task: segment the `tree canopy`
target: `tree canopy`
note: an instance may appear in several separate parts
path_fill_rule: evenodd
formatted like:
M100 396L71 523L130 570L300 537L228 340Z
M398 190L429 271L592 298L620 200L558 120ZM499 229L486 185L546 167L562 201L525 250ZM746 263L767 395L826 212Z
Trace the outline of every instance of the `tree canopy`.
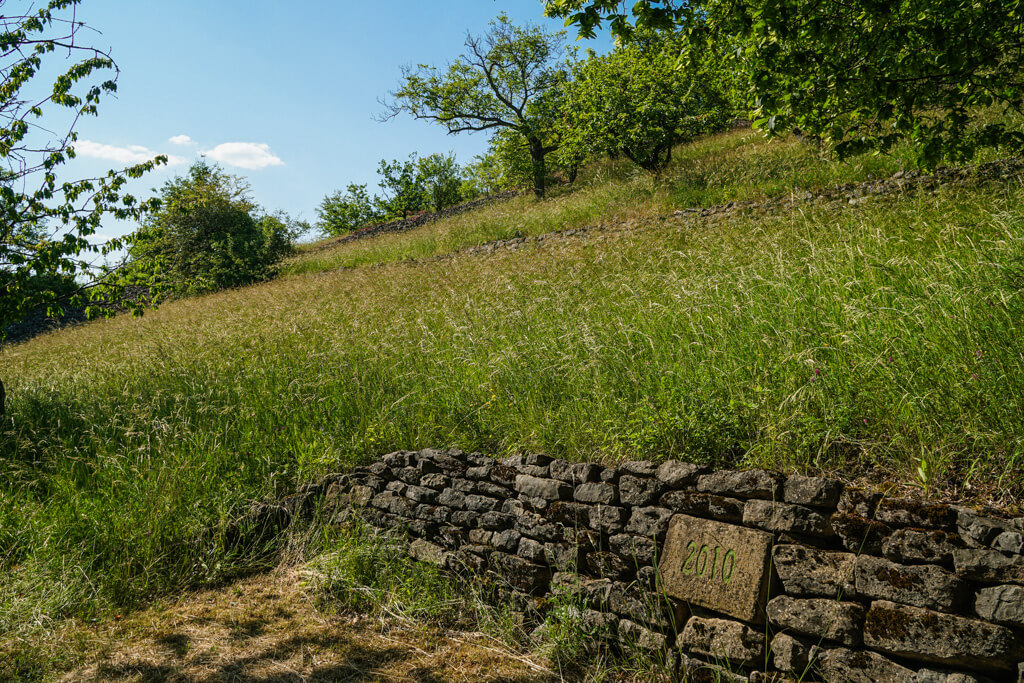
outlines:
M136 178L167 159L161 157L95 178L62 179L59 168L74 157L75 126L82 117L96 115L101 97L115 92L118 68L108 53L80 42L84 26L74 15L80 0L51 0L41 8L8 10L11 2L0 0L0 339L8 325L44 306L52 310L79 297L103 278L103 272L93 268L92 259L122 247L119 239L97 244L92 239L104 214L123 219L136 219L158 204L155 200L139 201L123 191L128 178ZM51 132L60 121L69 121L61 131Z
M303 227L292 223L286 216L266 214L252 201L246 181L204 161L192 165L186 174L166 182L160 191L161 207L150 214L138 231L130 237L131 272L135 279L153 287L156 294L192 294L248 284L271 277L277 262L291 251L292 238Z
M545 190L545 156L558 147L550 140L554 120L551 110L551 97L567 75L563 60L564 32L549 34L534 26L517 27L503 14L491 22L488 32L482 37L468 35L465 41L466 52L443 70L432 66L403 67L401 86L391 94L393 102L388 105L384 120L406 112L418 119L430 120L446 127L449 133L484 131L506 128L514 131L525 139L530 150L536 196L543 197Z
M706 64L695 64L695 68L679 69L680 37L673 33L643 30L630 42L622 45L606 55L591 54L588 59L575 65L569 82L561 120L564 126L561 154L577 159L602 153L622 154L646 171L659 172L669 163L675 145L720 128L731 119L733 112L725 97L719 75Z
M966 160L982 147L1003 145L1014 150L1024 149L1024 134L1005 125L1003 114L1024 112L1024 0L899 0L892 2L857 0L841 3L824 3L814 0L709 0L697 3L639 0L628 15L612 0L546 0L547 14L565 17L587 36L606 19L618 34L628 39L634 27L674 25L686 31L694 46L725 40L735 41L738 68L744 69L751 83L756 123L770 132L798 129L820 138L844 156L870 149L887 150L901 140L911 140L926 166L943 159Z

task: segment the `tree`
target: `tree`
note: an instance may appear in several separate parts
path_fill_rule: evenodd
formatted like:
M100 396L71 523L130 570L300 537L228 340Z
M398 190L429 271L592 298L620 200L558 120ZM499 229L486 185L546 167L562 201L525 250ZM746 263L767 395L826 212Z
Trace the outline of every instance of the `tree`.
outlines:
M140 281L152 287L157 296L172 294L186 295L244 285L272 277L276 263L291 251L292 239L304 226L294 223L283 214L265 214L251 199L246 181L204 161L197 161L186 174L166 182L160 192L161 206L147 217L144 223L130 238L131 275L133 281Z
M382 217L375 205L377 200L369 196L366 184L349 184L345 193L337 191L323 199L317 210L318 217L317 228L327 236L340 236L356 230Z
M458 203L462 198L461 190L462 186L462 169L456 161L454 153L445 154L434 153L417 159L417 165L418 177L428 202L434 212L439 212Z
M677 65L682 42L677 34L644 30L634 35L634 39L603 56L591 53L588 59L575 65L572 78L568 85L562 121L565 128L559 153L578 164L580 159L600 153L621 153L643 169L657 174L669 164L674 145L719 129L732 118L731 106L719 90L716 75L705 64L692 69L682 69Z
M468 35L465 42L466 52L448 66L446 72L426 65L403 69L401 87L390 94L394 101L382 119L387 120L402 113L407 113L418 119L434 121L446 127L450 134L507 128L523 136L530 152L534 190L538 198L544 197L546 180L545 157L557 147L550 137L554 121L551 112L552 91L565 79L565 66L562 62L564 33L546 34L536 27L517 27L503 14L490 23L490 29L482 38Z
M389 162L381 159L378 169L381 189L385 198L376 200L383 212L391 216L400 216L404 219L410 214L423 210L427 202L426 193L420 181L418 165L415 152L405 161L393 160Z
M755 98L756 123L772 133L797 128L832 145L841 156L872 149L885 151L901 140L911 140L925 166L943 159L967 160L980 148L1004 145L1013 150L1024 150L1024 134L1005 125L1005 115L1024 113L1024 2L1020 0L899 0L892 2L864 0L836 3L809 0L710 0L697 4L640 0L632 9L637 25L671 21L687 29L695 45L727 39L738 39L738 64L748 73ZM587 36L604 19L611 19L613 29L627 37L631 31L629 18L608 0L546 0L548 15L568 17Z
M11 3L0 0L0 340L8 325L43 307L56 314L62 305L79 302L104 279L104 272L93 268L90 262L98 254L107 254L123 246L119 239L96 245L91 239L106 214L122 219L137 219L158 202L138 200L123 191L126 182L167 161L162 157L96 178L59 179L60 167L74 157L75 125L82 117L96 115L101 96L115 92L118 68L108 53L80 43L85 25L76 19L75 10L80 0L51 0L38 10L6 11ZM60 70L58 55L66 55L67 69ZM62 134L49 132L65 120ZM95 82L104 71L111 75L105 81ZM98 309L90 306L86 311L93 315Z

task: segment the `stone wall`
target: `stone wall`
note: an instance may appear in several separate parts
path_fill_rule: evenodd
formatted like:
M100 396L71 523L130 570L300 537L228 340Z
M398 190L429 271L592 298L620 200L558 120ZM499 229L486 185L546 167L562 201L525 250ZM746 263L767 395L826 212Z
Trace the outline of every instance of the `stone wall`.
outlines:
M510 199L521 193L517 191L505 191L482 197L449 207L438 212L424 212L408 218L373 224L357 230L329 243L333 245L375 236L383 233L407 231L435 221L459 215L503 201Z
M712 472L687 462L627 462L613 468L534 455L495 460L482 454L430 449L390 453L371 466L309 486L284 502L287 515L318 506L332 515L358 515L377 528L406 530L412 557L458 572L498 575L509 587L509 596L525 618L540 625L556 594L578 598L580 622L596 636L655 652L685 680L920 681L1018 681L1024 655L1024 519L1002 519L993 511L882 496L832 479L782 475L762 470ZM262 515L281 517L281 509L264 508Z

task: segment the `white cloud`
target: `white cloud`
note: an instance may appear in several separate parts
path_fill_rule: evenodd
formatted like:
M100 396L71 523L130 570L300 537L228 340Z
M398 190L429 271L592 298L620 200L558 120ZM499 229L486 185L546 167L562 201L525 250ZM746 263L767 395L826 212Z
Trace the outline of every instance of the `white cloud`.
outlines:
M188 146L193 146L197 144L187 135L181 134L183 135L176 135L170 138L169 138L168 142L175 145Z
M222 163L251 170L257 170L272 166L281 166L285 163L270 151L270 145L263 143L239 142L221 143L211 149L204 152L205 156Z
M135 164L150 161L160 153L139 145L132 145L121 147L99 143L88 140L80 140L73 145L78 156L82 156L112 161L122 164ZM176 165L186 163L186 159L173 155L168 155L168 165Z

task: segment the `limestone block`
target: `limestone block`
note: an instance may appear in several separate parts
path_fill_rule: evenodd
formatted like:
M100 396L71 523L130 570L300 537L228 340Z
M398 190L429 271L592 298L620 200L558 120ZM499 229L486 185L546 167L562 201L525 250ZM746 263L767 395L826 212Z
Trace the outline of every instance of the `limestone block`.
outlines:
M550 501L561 500L572 500L573 488L564 482L556 480L536 477L520 474L515 477L514 487L517 492L533 498L539 498Z
M670 491L660 498L660 505L678 513L700 517L704 517L724 522L742 522L744 510L744 501L706 493L695 493L687 491Z
M812 477L800 475L790 475L785 480L783 486L783 500L788 503L833 508L837 505L844 486L839 480L822 477Z
M769 620L773 625L796 633L839 642L849 647L860 646L865 612L865 608L857 603L843 602L825 598L798 599L787 596L779 596L768 602L767 615Z
M964 578L981 582L1003 584L1007 583L1024 584L1024 557L1018 556L1009 557L995 550L981 549L962 549L954 552L954 562L956 573Z
M773 562L785 592L791 595L810 596L819 596L833 598L851 597L856 594L855 586L856 558L854 554L819 550L797 545L777 545L773 552Z
M644 507L642 508L634 508L625 529L626 532L658 540L664 539L672 513L668 509L657 507Z
M736 621L698 617L694 616L688 620L679 639L680 650L720 660L728 661L731 666L758 667L764 668L766 648L766 638L764 634Z
M658 466L655 475L657 479L670 489L679 489L696 486L698 476L708 471L705 467L677 460L672 460L665 462Z
M622 475L618 481L619 499L623 505L636 506L646 506L655 504L663 491L665 485L656 479L650 478L643 478L631 475Z
M975 601L975 613L983 619L997 623L1024 629L1024 588L1019 586L1003 585L981 589L977 594Z
M875 513L875 519L894 527L903 526L954 531L957 523L957 511L948 505L931 503L911 498L883 498L878 504Z
M942 531L906 528L897 530L882 543L882 552L889 559L896 562L927 563L949 565L953 565L953 554L956 549L963 547L963 543L958 535Z
M671 520L659 568L667 594L675 598L751 622L761 622L770 579L769 565L772 536L765 532L683 515L674 515Z
M862 556L857 559L855 581L857 593L868 598L885 600L946 612L956 611L964 602L967 594L967 585L955 575L939 567L927 565L904 566L880 558Z
M846 549L859 554L881 554L883 542L891 535L892 529L884 523L872 520L850 513L837 513L832 516L830 521L834 531L842 540L843 545Z
M747 501L744 510L743 523L749 526L754 526L769 531L790 533L811 536L829 537L833 535L829 522L825 517L803 506L757 499Z
M728 471L712 473L699 477L697 487L698 491L720 495L743 498L759 498L771 500L781 499L781 487L778 475L762 470Z
M892 661L875 652L860 650L855 651L842 648L837 648L823 651L816 661L816 672L826 681L840 683L878 683L883 681L887 683L915 683L915 672Z
M1024 658L1024 641L1010 629L985 622L884 601L875 601L870 608L865 621L864 640L868 647L895 656L975 672L1005 672L1016 671L1017 662Z
M577 486L574 493L574 499L579 502L584 503L597 503L605 505L614 505L618 503L618 490L614 485L598 482L587 482Z

